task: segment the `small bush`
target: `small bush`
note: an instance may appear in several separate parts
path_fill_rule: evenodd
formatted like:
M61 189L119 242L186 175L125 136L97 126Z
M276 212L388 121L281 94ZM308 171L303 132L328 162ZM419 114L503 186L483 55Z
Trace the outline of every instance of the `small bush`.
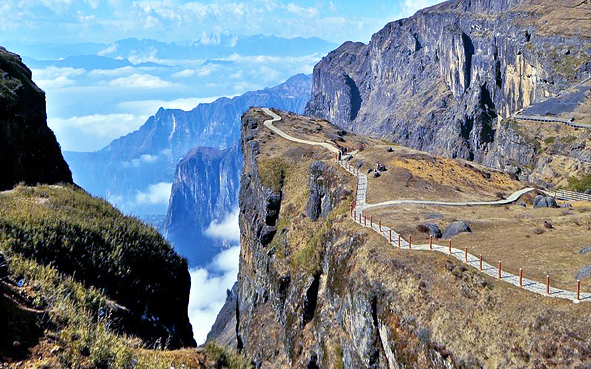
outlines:
M591 189L591 174L589 174L579 178L571 177L568 178L568 185L567 189L573 191L581 192L585 192L587 189Z
M547 138L543 141L547 144L545 145L550 145L554 143L555 141L555 136L552 136Z
M214 342L211 342L206 344L206 350L209 359L213 361L216 368L243 369L249 369L254 368L252 361L245 356L235 351L222 346Z

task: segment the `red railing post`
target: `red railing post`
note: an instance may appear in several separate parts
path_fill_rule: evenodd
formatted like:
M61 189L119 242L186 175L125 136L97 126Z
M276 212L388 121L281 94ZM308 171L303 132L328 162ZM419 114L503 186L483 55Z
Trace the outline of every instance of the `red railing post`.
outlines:
M523 272L521 267L519 270L519 287L522 288L523 286L522 282L523 280Z
M502 267L501 261L499 261L498 266L498 277L499 281L501 279Z
M579 300L580 300L581 281L579 280L577 280L576 299Z
M367 218L365 214L364 217L364 226L367 226Z
M409 249L412 249L412 236L413 235L409 234Z
M468 261L468 247L465 247L465 262L467 265Z
M452 252L452 241L450 238L449 243L449 253L451 256Z
M429 240L429 244L430 250L433 250L433 237L434 236L430 235Z
M550 277L551 276L547 275L546 280L546 294L549 295L550 293Z
M479 270L482 271L482 254L480 254L479 257Z

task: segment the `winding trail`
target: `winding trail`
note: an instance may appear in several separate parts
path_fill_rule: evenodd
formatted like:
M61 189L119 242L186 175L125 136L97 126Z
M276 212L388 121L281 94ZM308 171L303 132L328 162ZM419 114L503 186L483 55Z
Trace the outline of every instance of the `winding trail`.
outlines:
M507 272L501 271L500 279L498 267L482 261L482 269L480 269L480 258L461 250L447 246L423 244L410 243L394 230L386 226L371 222L363 213L366 209L404 204L442 205L447 206L467 206L500 205L511 203L517 200L520 196L535 189L527 188L517 191L504 200L481 202L447 202L423 200L394 200L373 204L367 204L366 200L368 185L368 176L360 172L346 161L339 161L340 165L347 171L358 179L357 194L351 211L353 215L352 220L363 227L370 228L380 234L392 245L403 249L407 249L439 252L450 255L485 274L503 281L528 291L549 297L566 299L578 303L582 301L591 301L591 293L581 293L578 300L576 292L551 287L548 294L546 288L546 284L525 278L522 278L520 287L520 277ZM304 140L292 136L273 126L273 122L281 120L281 117L267 108L262 108L263 112L273 118L264 122L264 126L268 128L283 138L294 142L323 147L337 154L339 150L330 143Z

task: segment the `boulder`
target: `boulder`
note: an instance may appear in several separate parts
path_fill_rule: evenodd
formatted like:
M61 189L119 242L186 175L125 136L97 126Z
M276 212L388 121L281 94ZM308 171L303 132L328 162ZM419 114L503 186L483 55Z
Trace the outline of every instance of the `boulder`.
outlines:
M582 249L578 252L582 255L585 254L589 252L591 252L591 247L586 247Z
M584 266L580 268L578 272L576 273L575 278L577 280L579 280L591 277L591 265L584 265Z
M441 238L442 236L442 232L441 230L436 224L432 223L423 223L425 224L421 224L416 228L420 231L426 233L435 237L436 238Z
M456 235L460 233L467 232L472 232L471 228L470 227L466 222L458 220L459 221L455 221L449 225L443 233L442 238L447 239L449 239Z
M444 215L439 213L433 213L425 215L424 219L440 219L444 218Z
M555 198L551 196L550 196L539 195L534 198L533 203L534 208L541 208L548 207L557 208L559 207L557 203Z

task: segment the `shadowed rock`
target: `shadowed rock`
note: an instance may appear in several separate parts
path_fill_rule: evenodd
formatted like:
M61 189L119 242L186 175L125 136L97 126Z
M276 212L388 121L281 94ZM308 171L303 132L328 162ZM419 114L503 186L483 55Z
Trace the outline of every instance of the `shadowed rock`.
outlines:
M468 232L472 232L471 228L470 227L466 222L462 221L455 221L447 227L442 236L442 238L447 239L449 239L456 235L460 233Z

